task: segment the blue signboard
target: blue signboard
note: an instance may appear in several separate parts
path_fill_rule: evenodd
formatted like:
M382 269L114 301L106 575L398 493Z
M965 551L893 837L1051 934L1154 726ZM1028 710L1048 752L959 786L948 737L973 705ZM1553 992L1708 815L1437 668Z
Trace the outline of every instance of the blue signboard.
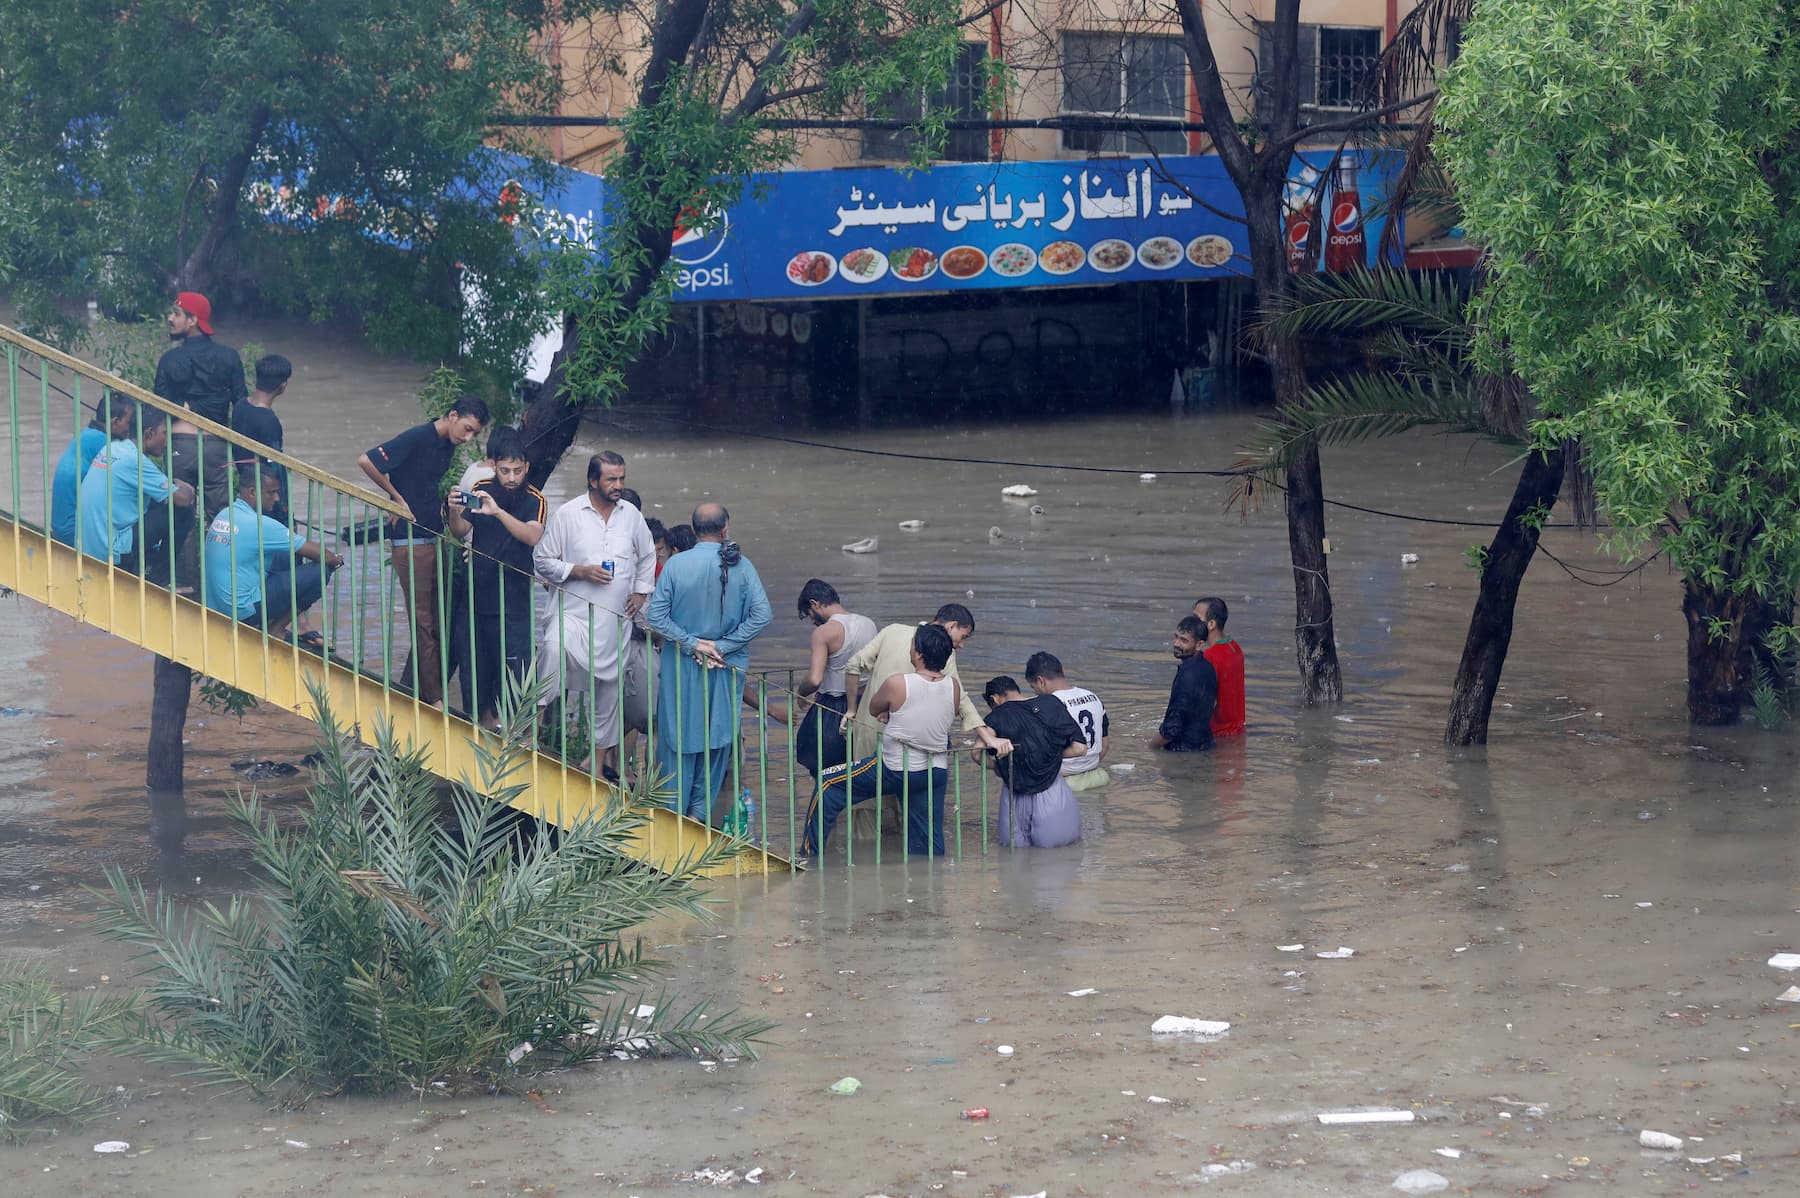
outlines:
M679 267L677 300L801 300L1007 288L1224 278L1251 274L1240 200L1217 155L945 165L918 171L883 168L780 172L754 177L740 202L693 229L675 229L671 255ZM1299 153L1291 169L1286 225L1290 260L1300 269L1345 269L1352 264L1374 265L1387 217L1376 214L1401 163L1398 152ZM560 187L526 205L521 229L556 242L590 245L605 210L604 182L597 177L567 170ZM1317 212L1326 215L1324 230L1313 231Z

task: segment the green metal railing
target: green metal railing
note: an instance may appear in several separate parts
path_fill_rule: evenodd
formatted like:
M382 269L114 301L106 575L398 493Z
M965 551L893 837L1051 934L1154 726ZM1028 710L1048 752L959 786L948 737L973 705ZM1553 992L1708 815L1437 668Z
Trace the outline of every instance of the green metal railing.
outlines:
M509 702L533 679L549 694L537 747L596 777L605 769L601 749L619 744L618 768L628 791L643 801L667 803L668 754L683 755L684 720L665 718L699 702L702 727L711 729L714 687L684 695L683 669L673 669L674 693L658 721L663 655L692 652L693 646L663 641L638 618L587 601L502 561L493 561L496 603L478 591L471 548L442 533L404 554L387 542L402 513L389 501L133 387L128 395L102 388L73 359L1 327L9 456L0 489L10 518L71 545L116 593L184 592L257 632L266 664L276 654L317 654L395 694L444 695L446 736L454 714L478 720L489 695ZM804 707L796 669L747 671L725 666L739 712L723 770L714 778L712 756L703 756L711 821L785 856L824 839L824 807L805 759L821 773L874 757L875 811L894 801L902 828L944 826L943 856L990 851L1000 795L989 788L993 772L951 746L941 775L907 747L898 774L883 761L873 728L852 718L841 761L825 762L825 725L815 720L811 747L800 744ZM865 845L853 831L860 802L843 813L851 826L823 851L848 863L904 854L878 827ZM177 418L194 424L193 441L169 446L166 425ZM173 609L139 602L140 620ZM498 666L504 678L480 677L484 661ZM739 804L746 795L756 806L748 822Z

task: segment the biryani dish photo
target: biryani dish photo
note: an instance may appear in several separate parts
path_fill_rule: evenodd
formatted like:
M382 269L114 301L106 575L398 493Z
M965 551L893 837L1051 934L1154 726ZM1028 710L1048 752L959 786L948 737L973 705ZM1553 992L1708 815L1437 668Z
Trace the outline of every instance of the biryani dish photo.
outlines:
M989 267L995 274L1009 278L1021 277L1037 265L1037 255L1030 247L1020 243L1008 243L993 250L989 256Z
M1109 273L1120 271L1131 265L1135 258L1135 251L1128 243L1117 239L1107 239L1096 244L1088 252L1089 263L1097 270Z
M1056 241L1045 247L1039 254L1039 263L1043 270L1054 275L1067 275L1081 268L1086 258L1086 253L1079 244L1069 241Z
M1182 261L1183 247L1179 242L1167 236L1155 236L1144 241L1137 249L1137 260L1142 266L1154 270L1169 270Z
M1204 267L1216 267L1225 265L1232 257L1234 250L1232 243L1225 237L1217 235L1202 235L1191 240L1186 249L1186 256L1193 265Z

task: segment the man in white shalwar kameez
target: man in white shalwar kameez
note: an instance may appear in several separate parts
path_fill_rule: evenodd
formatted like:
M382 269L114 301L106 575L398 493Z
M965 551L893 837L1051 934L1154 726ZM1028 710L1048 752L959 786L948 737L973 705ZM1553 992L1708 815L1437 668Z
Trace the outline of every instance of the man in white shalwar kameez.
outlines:
M551 516L533 554L537 574L550 584L548 622L540 653L539 677L558 680L561 694L585 694L590 709L595 763L606 769L620 740L620 666L628 645L629 622L638 616L654 588L656 560L653 541L641 511L621 498L627 471L623 457L606 450L589 459L586 493L561 505Z

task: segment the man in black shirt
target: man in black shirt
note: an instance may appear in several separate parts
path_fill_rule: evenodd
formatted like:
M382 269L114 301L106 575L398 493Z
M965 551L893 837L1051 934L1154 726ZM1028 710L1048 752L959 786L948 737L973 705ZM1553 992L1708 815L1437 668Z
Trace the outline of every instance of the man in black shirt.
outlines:
M213 340L209 300L202 293L181 291L166 318L168 335L174 345L158 361L152 390L156 395L174 402L207 419L230 426L234 403L247 395L243 366L235 350ZM167 462L169 477L190 483L200 494L199 517L206 522L233 501L230 480L231 445L216 436L201 438L195 425L181 419L171 422ZM197 514L194 507L176 511L172 549L179 581L189 587L197 580L198 543L192 536Z
M1207 634L1205 623L1191 614L1180 621L1171 643L1173 656L1181 662L1172 684L1170 697L1164 718L1156 735L1149 739L1147 747L1175 752L1208 752L1214 747L1211 720L1218 690L1216 673L1201 651Z
M485 726L495 728L506 675L521 683L533 654L530 587L533 575L533 549L542 536L548 508L543 495L525 481L528 467L522 435L515 428L497 428L488 440L488 457L493 463L495 478L477 483L467 495L453 490L448 503L448 525L452 534L464 538L469 546L473 647L460 673L464 706Z
M1054 847L1074 843L1082 837L1079 804L1060 773L1063 760L1080 756L1088 750L1081 729L1060 699L1052 695L1026 696L1013 678L1002 675L987 682L983 696L990 709L985 723L1004 743L1010 743L1010 752L994 751L993 767L1002 783L999 823L999 842L1010 847Z
M441 485L459 447L477 435L488 422L488 408L478 396L461 395L444 416L406 430L363 454L358 461L365 474L406 513L406 518L392 520L386 529L393 564L411 613L412 684L419 701L435 706L444 698L440 640L438 543L444 528Z
M274 402L285 393L292 374L292 364L282 355L268 354L258 360L255 367L255 388L248 398L238 400L232 411L231 424L235 432L250 440L279 451L284 449L283 423L274 411ZM284 523L290 523L289 479L285 470L269 463L264 469L277 471L281 496L278 506L267 514ZM235 456L241 461L255 459L256 453L244 446Z

